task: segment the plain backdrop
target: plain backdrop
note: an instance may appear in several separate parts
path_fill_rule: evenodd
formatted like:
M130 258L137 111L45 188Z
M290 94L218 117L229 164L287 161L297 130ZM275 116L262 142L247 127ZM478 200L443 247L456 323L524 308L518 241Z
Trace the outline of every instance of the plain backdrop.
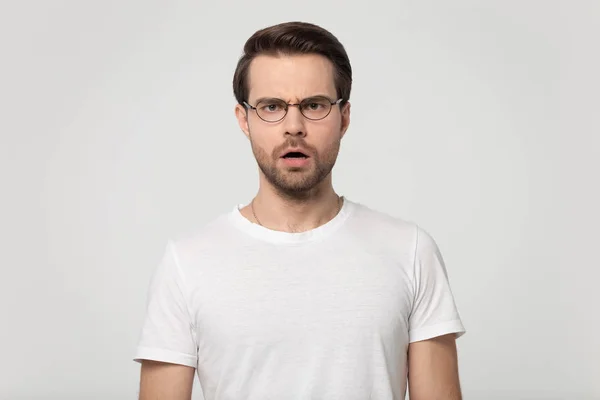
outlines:
M138 394L139 366L132 359L144 315L147 285L168 239L192 230L237 204L249 201L257 189L257 168L246 139L235 123L231 79L244 42L257 29L286 20L315 22L332 31L346 47L353 65L352 121L334 172L335 189L350 199L420 224L434 236L444 254L456 299L468 332L459 342L461 380L465 399L600 399L600 233L600 78L600 1L459 0L455 1L166 1L114 0L94 1L2 1L0 12L0 245L2 261L0 280L0 399L134 399ZM202 398L197 385L194 398Z

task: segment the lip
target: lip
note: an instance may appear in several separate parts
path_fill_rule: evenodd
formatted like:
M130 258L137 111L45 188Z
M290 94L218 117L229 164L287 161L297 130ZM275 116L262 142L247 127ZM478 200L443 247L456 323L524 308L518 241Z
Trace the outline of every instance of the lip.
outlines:
M304 154L307 157L305 158L310 158L310 154L307 150L297 147L299 148L288 148L281 152L280 158L284 158L285 155L292 152L296 152Z
M310 161L311 163L310 157L302 158L283 158L283 156L280 160L288 167L293 168L303 168L309 165Z
M306 150L302 148L298 147L291 147L293 148L288 148L284 150L281 154L280 159L287 167L292 168L303 168L308 166L311 161L310 153ZM304 154L306 156L303 158L300 157L296 158L286 158L283 156L292 152L296 152Z

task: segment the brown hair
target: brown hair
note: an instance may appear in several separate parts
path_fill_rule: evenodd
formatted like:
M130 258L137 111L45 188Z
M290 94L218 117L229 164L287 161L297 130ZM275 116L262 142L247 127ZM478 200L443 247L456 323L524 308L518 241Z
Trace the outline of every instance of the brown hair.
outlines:
M248 100L249 89L248 84L248 75L249 67L253 59L259 55L275 55L318 54L324 56L333 63L335 84L338 98L342 98L341 106L349 100L352 81L352 71L348 56L343 46L333 34L321 27L310 23L302 22L286 22L259 30L252 35L244 45L243 54L239 60L233 78L233 89L236 100L240 104Z

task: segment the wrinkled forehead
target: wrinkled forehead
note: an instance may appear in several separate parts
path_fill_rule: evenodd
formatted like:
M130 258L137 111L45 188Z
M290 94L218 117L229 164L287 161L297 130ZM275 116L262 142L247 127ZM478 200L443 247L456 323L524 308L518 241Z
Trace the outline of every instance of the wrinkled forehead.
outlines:
M282 99L289 102L297 102L309 97L317 95L324 95L333 99L337 98L334 77L334 66L326 57L315 54L304 54L302 55L280 55L276 56L260 55L251 62L248 75L248 85L249 91L248 102L253 103L255 99L270 97Z

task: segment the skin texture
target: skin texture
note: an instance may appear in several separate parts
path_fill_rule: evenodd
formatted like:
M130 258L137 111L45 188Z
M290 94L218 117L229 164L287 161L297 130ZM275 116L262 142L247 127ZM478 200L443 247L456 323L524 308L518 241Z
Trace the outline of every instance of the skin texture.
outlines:
M296 107L291 107L283 120L273 123L262 121L253 109L247 110L243 105L236 105L235 112L239 126L249 140L259 168L259 189L254 201L254 209L262 225L274 230L296 232L312 229L325 223L336 215L339 206L338 197L332 186L331 171L335 164L342 139L350 123L350 102L343 105L334 105L329 115L322 120L312 121L305 118ZM332 63L323 56L311 54L286 56L259 56L252 61L249 72L249 98L245 100L254 107L260 98L279 98L290 103L297 103L306 98L317 95L325 95L333 101L338 99L334 82L334 68ZM279 158L286 149L297 145L310 154L309 165L301 168L290 168ZM256 223L250 208L246 207L240 211L247 218Z
M139 400L189 400L191 399L195 369L187 366L145 360L143 360L141 369L140 390Z
M458 370L456 341L454 333L431 339L410 344L408 354L409 384L410 400L462 400Z

